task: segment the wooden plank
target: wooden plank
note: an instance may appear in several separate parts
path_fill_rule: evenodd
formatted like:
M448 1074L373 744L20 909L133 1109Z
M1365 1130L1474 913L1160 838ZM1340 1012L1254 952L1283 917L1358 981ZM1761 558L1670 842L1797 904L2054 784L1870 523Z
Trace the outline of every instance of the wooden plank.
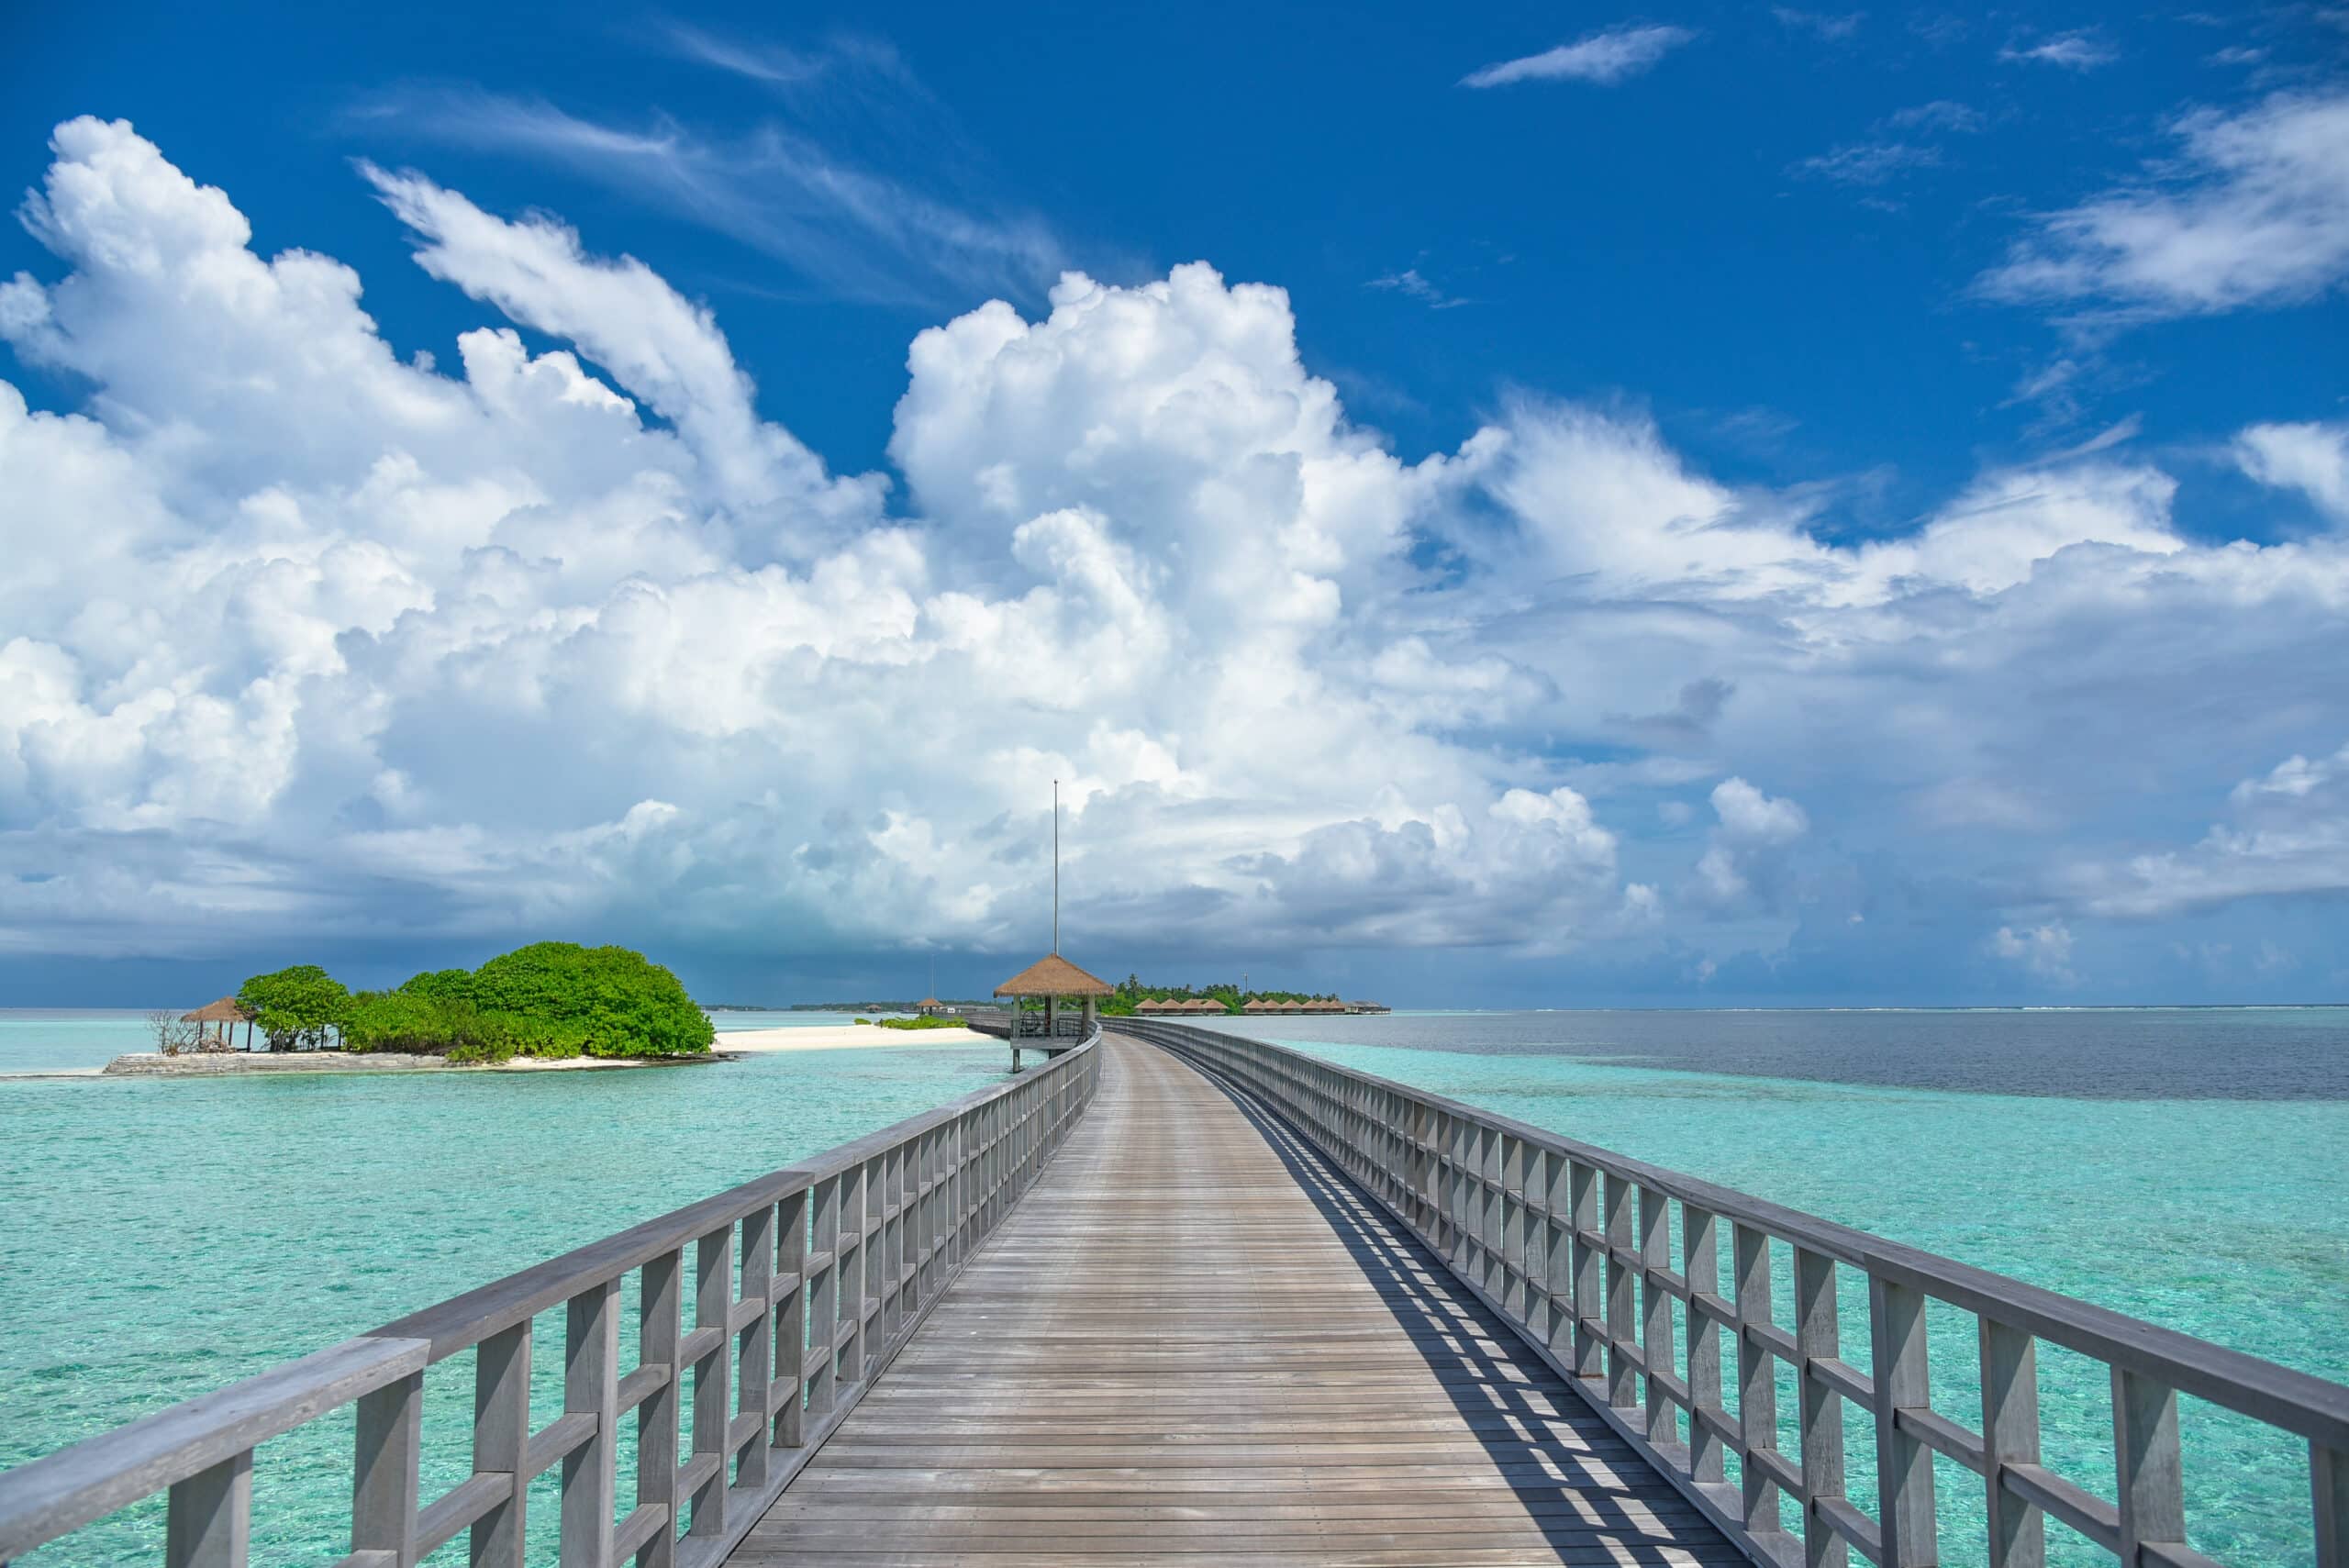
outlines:
M1386 1212L1313 1150L1169 1054L1111 1037L1096 1102L1001 1229L980 1245L878 1382L729 1559L738 1568L798 1562L1419 1562L1742 1563L1713 1528ZM1464 1255L1506 1292L1568 1281L1566 1267L1525 1279L1540 1207L1508 1195L1548 1171L1498 1140L1463 1144L1456 1172L1419 1177L1457 1208ZM920 1218L928 1166L918 1154L875 1186L908 1218L887 1256L893 1282L950 1223ZM1053 1109L1006 1129L1007 1181L1019 1182ZM1374 1102L1332 1099L1319 1114L1349 1129L1386 1113Z

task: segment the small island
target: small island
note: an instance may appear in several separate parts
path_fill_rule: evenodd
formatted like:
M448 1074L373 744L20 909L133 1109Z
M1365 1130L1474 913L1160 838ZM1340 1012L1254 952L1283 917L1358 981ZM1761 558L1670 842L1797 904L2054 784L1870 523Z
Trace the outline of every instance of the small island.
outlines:
M232 995L185 1016L153 1015L158 1050L117 1058L104 1070L109 1075L199 1075L239 1072L640 1066L714 1060L715 1027L672 972L629 949L539 942L491 959L476 970L447 969L418 973L393 990L352 992L317 965L298 965L250 977ZM258 1034L265 1051L237 1051L232 1043L240 1022L248 1043Z

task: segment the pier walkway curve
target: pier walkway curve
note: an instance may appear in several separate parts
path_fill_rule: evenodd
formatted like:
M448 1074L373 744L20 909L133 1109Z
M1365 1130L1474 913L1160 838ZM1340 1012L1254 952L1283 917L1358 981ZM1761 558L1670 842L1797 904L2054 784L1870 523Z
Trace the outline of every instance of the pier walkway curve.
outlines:
M1295 1133L1164 1049L1110 1034L1093 1105L1018 1207L974 1254L883 1374L728 1559L737 1568L841 1564L1298 1564L1742 1563L1747 1561L1431 1255Z

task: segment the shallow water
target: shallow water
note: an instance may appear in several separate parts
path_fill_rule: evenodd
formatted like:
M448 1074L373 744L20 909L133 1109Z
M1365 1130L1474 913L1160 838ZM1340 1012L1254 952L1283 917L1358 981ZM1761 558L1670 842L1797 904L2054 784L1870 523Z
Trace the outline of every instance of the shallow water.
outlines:
M2349 1012L2195 1009L2083 1013L1561 1013L1251 1020L1234 1026L1759 1195L1998 1270L2337 1380L2349 1373ZM1001 1047L921 1046L765 1055L739 1062L632 1073L0 1082L0 1468L113 1427L1001 1078ZM2306 1451L2187 1402L2190 1526L2198 1547L2231 1563L2309 1563ZM263 1447L256 1473L256 1562L328 1561L343 1551L351 1432L348 1414ZM2103 1385L2087 1362L2049 1351L2043 1362L2049 1462L2108 1498L2112 1493ZM0 1014L0 1072L92 1065L147 1043L139 1014ZM462 1478L472 1370L459 1356L428 1378L426 1495ZM155 1562L161 1507L150 1503L21 1561L49 1568ZM1936 1407L1976 1426L1971 1319L1932 1318ZM1980 1483L1943 1465L1945 1562L1980 1562ZM560 1311L542 1320L535 1397L540 1423L560 1410ZM1873 1434L1856 1415L1846 1427L1854 1495L1870 1495ZM1843 1359L1865 1366L1865 1301L1845 1293ZM838 1016L719 1014L720 1029L840 1022ZM2110 1562L2050 1526L2053 1562ZM551 1476L534 1496L535 1539L554 1520ZM431 1561L462 1561L462 1539Z
M1237 1020L1229 1027L1514 1117L1613 1151L1986 1267L2336 1381L2349 1381L2349 1011L2339 1009L2152 1009L2021 1013L1564 1013ZM2311 1562L2306 1448L2192 1400L2183 1402L2190 1532L2196 1547L2226 1562L2262 1565ZM2109 1387L2085 1359L2043 1350L2043 1420L2050 1464L2110 1499ZM1951 1311L1932 1317L1935 1407L1979 1429L1973 1320ZM1981 1482L1946 1462L1938 1474L1945 1562L1981 1562ZM1846 1283L1840 1307L1846 1362L1867 1366L1865 1294ZM1852 1494L1872 1498L1874 1432L1858 1418L1846 1422ZM2050 1524L2051 1562L2107 1564L2110 1558ZM1782 1451L1794 1452L1792 1384L1781 1381ZM1783 1256L1774 1271L1783 1296L1792 1271ZM1984 1084L2027 1093L1965 1092Z
M999 1047L924 1045L770 1054L734 1062L614 1073L275 1076L221 1080L0 1080L0 1469L313 1350L1004 1078ZM349 1413L263 1447L256 1469L256 1562L330 1560L348 1509ZM159 1562L160 1502L125 1512L19 1561L51 1568ZM64 1065L67 1051L105 1057L139 1045L137 1018L75 1018L63 1032L17 1013L11 1056L17 1071ZM462 1478L472 1377L469 1355L443 1364L428 1382L428 1462L442 1485ZM540 1322L537 1399L540 1423L560 1410L561 1312ZM836 1018L796 1013L751 1026ZM36 1050L23 1040L45 1032L61 1044Z

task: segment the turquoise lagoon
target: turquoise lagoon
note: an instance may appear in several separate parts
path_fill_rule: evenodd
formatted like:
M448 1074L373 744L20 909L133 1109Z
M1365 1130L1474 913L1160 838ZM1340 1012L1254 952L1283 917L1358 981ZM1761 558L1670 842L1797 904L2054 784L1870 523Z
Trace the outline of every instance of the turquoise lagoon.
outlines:
M0 1078L0 1470L308 1351L997 1081L1008 1065L1000 1046L912 1044L757 1055L740 1061L637 1071L371 1076L326 1073L212 1080ZM263 1446L255 1463L255 1562L328 1562L348 1549L349 1412ZM124 1051L150 1048L141 1014L0 1012L0 1073L88 1069ZM160 1562L161 1504L150 1502L17 1560L19 1568L105 1568ZM472 1372L469 1353L441 1363L428 1380L428 1496L463 1477ZM560 1410L561 1311L540 1320L533 1397L540 1423ZM719 1013L720 1035L740 1029L847 1022L831 1015ZM544 1528L556 1519L551 1489L534 1512ZM462 1537L430 1561L462 1562Z
M2349 1377L2349 1011L2303 1009L2032 1013L1555 1013L1235 1021L1233 1027L2327 1376ZM796 1053L657 1072L177 1082L0 1081L0 1467L10 1466L1001 1078L1001 1048L910 1046ZM2306 1451L2189 1400L2185 1410L2190 1522L2198 1547L2225 1562L2259 1567L2309 1562ZM325 1562L345 1548L349 1418L268 1444L256 1470L256 1562ZM2083 1486L2112 1495L2102 1380L2081 1359L2046 1351L2042 1366L2048 1459ZM90 1066L142 1042L136 1015L0 1015L0 1072ZM160 1507L127 1511L24 1561L28 1568L158 1562ZM428 1379L428 1496L462 1477L472 1368L460 1355ZM1970 1318L1933 1317L1935 1405L1977 1425ZM1947 1464L1939 1473L1945 1562L1980 1562L1980 1482ZM537 1420L559 1410L560 1312L540 1320ZM1871 1495L1874 1434L1855 1411L1846 1424L1853 1493ZM1842 1303L1845 1360L1865 1366L1866 1303L1854 1291ZM2053 1562L2110 1561L2051 1524ZM811 1015L721 1015L720 1029L841 1020ZM537 1539L554 1519L551 1476L532 1504ZM1794 1392L1781 1380L1788 1451ZM462 1562L462 1539L432 1562Z
M1341 1064L1434 1091L1624 1154L1918 1246L2336 1381L2349 1382L2349 1008L1821 1013L1572 1012L1232 1021L1233 1030L1289 1044ZM2266 1568L2311 1563L2307 1448L2190 1398L2181 1408L2192 1544L2223 1562ZM2042 1347L2043 1418L2047 1462L2110 1500L2110 1385L2085 1358ZM1939 1308L1929 1315L1935 1407L1980 1429L1974 1318ZM1944 1563L1982 1562L1983 1483L1943 1461L1936 1469ZM1850 1492L1873 1501L1875 1434L1856 1409L1846 1418ZM1838 1306L1845 1362L1868 1366L1865 1293L1847 1280ZM2112 1558L2051 1521L2050 1562L2110 1564ZM1798 1452L1792 1380L1780 1377L1781 1451ZM1789 1258L1774 1261L1781 1324L1792 1324ZM1996 1093L1948 1084L2058 1085L2065 1093Z

